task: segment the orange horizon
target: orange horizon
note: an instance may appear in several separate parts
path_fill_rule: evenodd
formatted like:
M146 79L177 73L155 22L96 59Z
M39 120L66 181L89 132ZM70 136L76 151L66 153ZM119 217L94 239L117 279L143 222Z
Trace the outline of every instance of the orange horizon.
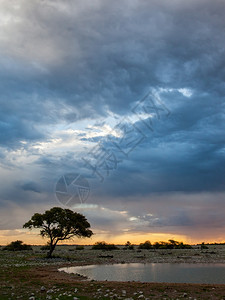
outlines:
M166 242L171 239L181 242L193 245L204 243L223 243L225 239L219 238L214 238L210 237L205 239L193 238L183 235L168 233L127 233L116 235L117 236L107 233L95 233L94 236L89 239L81 238L75 238L71 240L67 241L62 241L57 245L93 245L97 242L104 241L107 243L112 243L118 245L124 245L129 240L131 244L138 245L148 240L152 243L164 241ZM43 238L37 234L39 233L34 231L14 230L13 233L9 230L0 230L0 245L4 246L8 244L13 241L20 240L27 244L38 246L46 245L48 238Z
M97 242L93 243L89 244L83 243L65 243L61 242L63 243L58 243L57 246L80 246L78 245L87 246L92 246ZM202 241L200 242L192 243L188 243L188 244L193 246L196 245L200 245L203 243L207 245L208 244L225 244L225 240L224 242L212 241L214 242ZM32 246L43 246L47 244L47 240L46 239L46 243L39 244L37 243L34 244L26 242L26 243L23 241L25 244L28 244ZM124 243L111 243L118 246L123 246L127 243L126 242ZM16 241L17 240L12 240L12 241L6 244L4 244L0 243L0 246L5 246L14 241ZM112 244L109 242L108 242L104 240L99 240L98 242L105 242L108 244ZM168 240L158 240L157 242L168 242ZM135 246L139 246L140 243L130 243ZM150 240L151 244L154 244L155 242L151 242ZM178 242L182 242L184 241L180 241L176 240ZM143 243L147 241L145 241L140 242ZM17 239L20 240L22 239Z

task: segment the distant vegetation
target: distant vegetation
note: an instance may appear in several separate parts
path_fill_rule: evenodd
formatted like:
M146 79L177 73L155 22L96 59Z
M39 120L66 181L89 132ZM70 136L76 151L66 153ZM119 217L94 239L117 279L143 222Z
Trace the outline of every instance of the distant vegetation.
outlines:
M22 241L18 240L13 242L12 242L3 248L3 250L14 251L30 250L32 250L32 247L29 245L25 244L24 245Z
M127 243L125 245L123 249L126 250L134 250L134 245L132 245L128 240Z
M108 251L113 250L117 250L120 249L113 244L107 244L107 243L103 241L101 242L96 242L92 247L93 250L106 250Z
M216 242L212 243L204 243L204 242L201 244L210 245L225 245L225 242L219 242L221 243ZM198 243L198 245L199 245L199 244Z
M76 250L84 250L84 246L82 245L77 245L76 248Z
M193 247L192 246L188 244L184 244L183 242L179 242L171 239L167 242L162 241L160 242L156 242L153 244L148 240L143 243L140 243L138 247L138 249L148 249L146 250L153 249L190 249ZM94 246L93 244L92 249L97 250L118 250L119 248L113 244L107 244L107 243L103 241L104 242L97 242ZM134 250L134 245L133 245L128 241L124 246L122 249L125 250Z
M190 249L193 247L190 245L182 243L184 242L179 242L174 240L170 240L167 242L162 242L164 241L158 242L156 242L152 245L150 241L146 241L146 242L140 244L138 248L141 249Z
M48 244L45 245L40 248L40 250L44 251L48 250L49 252L50 248L50 245Z
M147 240L146 242L140 244L138 248L141 249L152 249L153 247L150 241Z
M207 247L203 241L201 245L201 250L208 249L208 245Z
M153 244L148 240L143 243L141 243L138 245L134 245L129 241L126 242L124 246L120 245L121 246L118 246L114 244L107 243L104 241L100 241L95 243L91 248L91 249L96 250L102 250L106 251L123 249L124 250L128 250L141 249L149 250L164 249L192 249L192 246L188 244L184 244L183 242L179 242L171 239L166 242L162 241L153 243ZM4 250L15 251L28 250L32 250L32 246L25 244L21 241L17 240L12 242L3 248L1 249ZM51 246L49 242L45 245L40 247L41 252L42 251L49 251L51 250ZM202 243L197 245L201 246L201 250L206 249L208 249L207 245L209 245L209 244ZM85 249L83 245L75 245L75 250L83 250ZM73 252L73 249L68 250ZM222 242L221 245L223 245Z

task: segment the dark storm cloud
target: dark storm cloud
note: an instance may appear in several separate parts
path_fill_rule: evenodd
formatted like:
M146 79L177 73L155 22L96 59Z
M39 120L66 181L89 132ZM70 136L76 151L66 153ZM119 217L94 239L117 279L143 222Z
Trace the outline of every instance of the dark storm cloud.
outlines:
M40 187L39 186L39 185L34 182L26 182L28 183L24 183L21 187L24 191L32 191L38 193L42 192L41 191Z
M16 74L14 87L9 79L7 89L15 92L19 89L29 89L28 94L32 96L31 91L35 91L43 96L37 100L40 104L49 96L54 104L60 98L68 105L73 107L74 112L65 116L68 121L99 115L105 115L107 108L115 112L125 114L131 102L136 101L148 86L187 87L202 90L221 92L223 87L224 69L223 57L224 35L223 1L191 1L187 3L166 1L162 2L155 1L129 4L125 1L114 3L99 1L81 3L77 1L68 2L36 1L28 3L24 0L19 8L12 10L12 15L16 14L20 21L16 26L12 23L6 29L5 34L13 34L14 39L7 38L2 43L2 52L11 58L11 64L23 63L25 69L20 75ZM29 77L21 84L20 77L25 77ZM9 70L7 76L12 75L15 71Z
M66 3L49 1L41 2L37 1L31 2L22 1L20 6L11 8L11 16L19 19L18 25L12 22L5 27L5 39L1 44L2 53L1 90L3 105L1 120L1 144L12 144L23 138L28 140L45 138L38 126L41 123L51 124L63 119L69 123L83 118L105 115L107 109L124 114L128 112L130 104L138 99L148 87L188 87L196 90L197 95L207 92L212 96L211 105L222 92L224 85L224 65L223 61L224 35L223 1L191 1L187 3L175 1L158 2L154 1L130 4L125 1L114 3L99 1L83 4L75 1ZM201 105L194 111L184 113L191 123L194 117L200 119L204 113ZM69 110L63 114L61 102ZM5 10L9 13L9 6L5 3Z

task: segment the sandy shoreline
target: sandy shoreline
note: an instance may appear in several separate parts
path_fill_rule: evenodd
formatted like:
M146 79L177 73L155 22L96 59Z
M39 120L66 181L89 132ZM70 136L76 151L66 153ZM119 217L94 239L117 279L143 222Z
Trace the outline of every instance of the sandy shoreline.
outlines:
M32 271L35 276L44 278L44 282L50 286L55 285L58 283L63 284L65 283L68 286L76 286L79 290L83 290L88 299L106 299L108 298L103 296L108 294L108 291L112 291L114 297L109 299L141 299L139 295L143 295L143 299L195 299L224 299L225 291L225 285L219 284L200 284L178 283L173 283L129 282L107 281L88 281L74 274L70 274L63 272L57 270L63 267L78 266L82 264L76 263L70 263L68 264L61 264L46 268L36 268ZM122 290L126 292L126 298L121 292ZM81 265L87 265L86 263Z

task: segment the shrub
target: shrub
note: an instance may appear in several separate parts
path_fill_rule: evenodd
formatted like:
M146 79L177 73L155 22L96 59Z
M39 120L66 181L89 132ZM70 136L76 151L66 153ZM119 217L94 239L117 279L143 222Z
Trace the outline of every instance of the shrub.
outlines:
M108 250L106 251L114 250L118 250L118 246L117 248L114 244L107 244L107 243L103 241L104 242L99 242L95 243L92 247L93 250Z
M203 241L201 245L201 250L205 249L209 249L208 248Z
M174 240L170 240L167 242L162 242L164 241L159 242L155 242L153 246L154 249L192 249L192 246L187 244L182 243L184 242L179 242Z
M124 248L122 249L125 250L134 250L134 245L132 245L128 240L127 243L126 243Z
M29 245L25 244L24 245L22 241L17 240L17 241L12 242L3 248L3 250L14 251L30 250L32 250L32 247Z
M152 246L150 241L145 241L145 242L140 244L138 248L141 249L152 249Z
M84 246L80 245L77 245L76 248L76 250L84 250Z
M43 246L40 248L40 250L45 251L49 251L50 249L50 245L48 244Z

